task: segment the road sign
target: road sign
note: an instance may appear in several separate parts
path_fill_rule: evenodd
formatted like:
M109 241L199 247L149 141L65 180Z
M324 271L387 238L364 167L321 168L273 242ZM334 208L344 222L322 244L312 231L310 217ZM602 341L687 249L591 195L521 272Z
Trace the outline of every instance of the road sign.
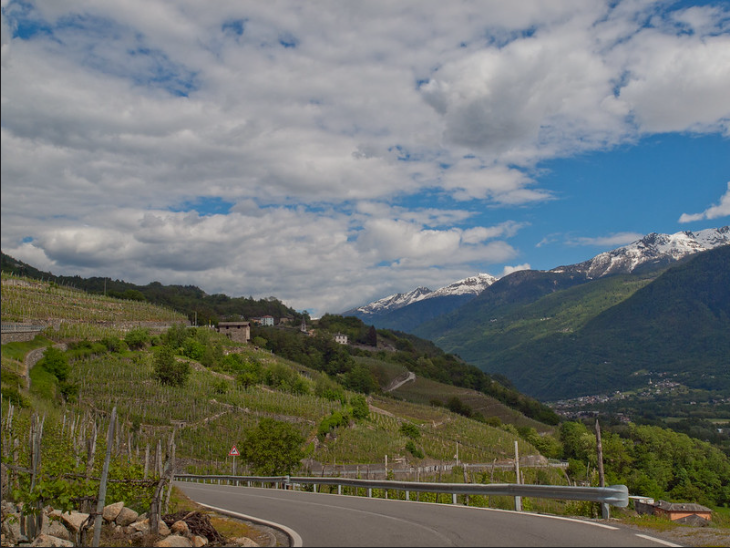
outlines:
M238 450L234 444L229 452L229 456L240 456L240 454Z

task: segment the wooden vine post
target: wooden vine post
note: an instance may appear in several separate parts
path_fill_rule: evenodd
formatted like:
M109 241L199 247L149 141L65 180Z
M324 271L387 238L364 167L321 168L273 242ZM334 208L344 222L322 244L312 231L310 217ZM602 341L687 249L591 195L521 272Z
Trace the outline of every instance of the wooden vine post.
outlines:
M116 418L116 406L113 407L107 437L106 454L101 476L94 524L93 547L99 547L102 522L103 522L102 516L105 503L107 480L114 438L114 434Z

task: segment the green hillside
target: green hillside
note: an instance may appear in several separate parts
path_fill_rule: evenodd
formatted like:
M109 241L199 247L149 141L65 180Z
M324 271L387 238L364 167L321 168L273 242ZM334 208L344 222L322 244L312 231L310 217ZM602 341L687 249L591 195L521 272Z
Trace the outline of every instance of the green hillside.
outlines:
M0 264L3 273L38 280L50 281L59 287L82 290L89 294L100 295L126 300L145 302L178 311L186 316L191 323L195 322L199 325L217 324L219 320L234 320L270 315L278 319L285 318L297 324L306 315L287 306L274 297L263 299L255 299L251 297L232 297L222 294L209 295L196 286L164 285L159 282L153 282L142 286L116 279L96 277L84 278L77 276L58 276L48 272L41 271L2 252Z
M547 293L532 301L528 298L507 299L501 294L482 297L464 306L457 316L419 328L416 334L430 338L438 345L489 372L506 375L518 389L545 401L637 388L646 385L649 374L668 374L683 385L730 395L730 258L730 247L726 246L699 254L690 260L660 272L610 277Z
M231 473L234 458L226 456L233 444L243 451L238 473L261 470L247 448L255 446L255 433L262 425L274 432L288 431L297 445L282 449L296 456L297 473L337 472L349 464L365 470L388 459L394 477L414 479L412 470L422 469L421 481L515 482L514 470L491 467L496 462L509 464L517 441L521 456L533 456L539 466L523 466L524 482L561 485L581 480L597 485L595 438L585 424L570 421L553 427L535 422L481 391L428 379L425 372L448 379L477 379L471 367L443 353L426 340L380 330L373 350L344 351L344 345L330 346L328 328L347 327L349 319L330 316L312 337L293 328L259 328L251 345L239 345L207 328L186 327L179 322L160 332L91 320L89 332L46 329L33 340L2 345L2 460L7 464L29 467L29 447L25 441L33 413L44 421L41 477L42 503L73 507L74 501L94 494L95 482L84 477L98 477L106 447L102 439L93 451L92 431L104 432L113 407L121 418L113 444L112 478L142 479L146 453L166 444L174 431L178 472ZM627 484L632 493L700 502L714 506L730 503L730 460L709 444L661 428L632 426L623 430L604 429L607 482ZM43 308L29 305L23 319L34 321L49 314L67 298L50 283L3 278L3 314L21 301L32 301L37 290L48 296ZM524 501L533 512L597 516L597 505L535 499ZM125 498L134 507L146 512L158 472L151 470L151 480L134 488L112 483L109 496ZM135 323L139 302L78 294L77 298L115 307L117 317ZM419 370L416 382L407 383L390 394L382 386L414 367ZM304 350L310 365L278 355L275 341L291 343L290 349ZM472 497L469 504L505 508L514 504L510 497ZM34 501L22 476L12 496L19 500ZM31 350L45 348L45 356L30 370L30 385L26 380ZM568 459L567 470L545 466L544 457ZM520 395L491 380L492 389L508 400ZM427 472L433 464L449 464L445 472ZM465 469L463 464L482 464L481 470ZM682 450L668 453L661 447L676 447ZM22 291L4 291L9 283Z

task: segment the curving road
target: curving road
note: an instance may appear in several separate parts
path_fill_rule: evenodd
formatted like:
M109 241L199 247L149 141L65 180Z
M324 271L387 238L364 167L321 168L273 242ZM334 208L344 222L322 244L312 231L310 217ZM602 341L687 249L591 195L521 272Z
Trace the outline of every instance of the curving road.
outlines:
M175 482L192 500L218 509L242 514L248 519L280 524L292 532L295 539L305 546L339 547L354 546L388 547L401 546L442 546L601 547L653 547L678 545L639 534L630 529L593 521L461 506L312 493L307 492Z

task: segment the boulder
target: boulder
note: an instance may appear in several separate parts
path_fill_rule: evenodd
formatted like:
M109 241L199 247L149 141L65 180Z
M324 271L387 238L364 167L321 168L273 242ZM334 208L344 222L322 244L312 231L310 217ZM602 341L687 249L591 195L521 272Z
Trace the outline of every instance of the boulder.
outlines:
M116 524L122 526L122 527L130 525L136 521L139 515L137 512L127 507L123 507L117 516L115 520Z
M188 538L182 536L176 535L171 535L155 543L154 547L166 548L167 547L173 547L190 548L193 546L191 542Z
M74 546L73 542L53 536L42 533L29 545L35 547L72 547Z
M208 544L208 540L207 538L202 536L197 535L192 537L191 541L194 547L199 548L206 546Z
M66 540L71 540L71 535L66 527L61 522L59 519L50 519L46 516L44 516L40 533Z
M190 533L188 524L184 521L180 520L173 523L171 527L171 532L178 535L183 536L188 536Z
M124 506L124 501L120 501L115 503L105 506L103 510L103 519L108 522L115 521Z
M14 543L20 539L20 515L14 512L10 514L7 514L2 522L2 532L6 537L6 541Z
M70 530L74 533L78 533L82 525L88 518L90 514L73 511L71 512L64 512L61 516L61 518L66 525L66 528Z
M139 531L145 533L149 532L150 528L150 523L148 518L143 520L134 522L129 526L135 531ZM169 528L164 521L160 520L158 524L158 534L162 536L168 536L171 532Z

